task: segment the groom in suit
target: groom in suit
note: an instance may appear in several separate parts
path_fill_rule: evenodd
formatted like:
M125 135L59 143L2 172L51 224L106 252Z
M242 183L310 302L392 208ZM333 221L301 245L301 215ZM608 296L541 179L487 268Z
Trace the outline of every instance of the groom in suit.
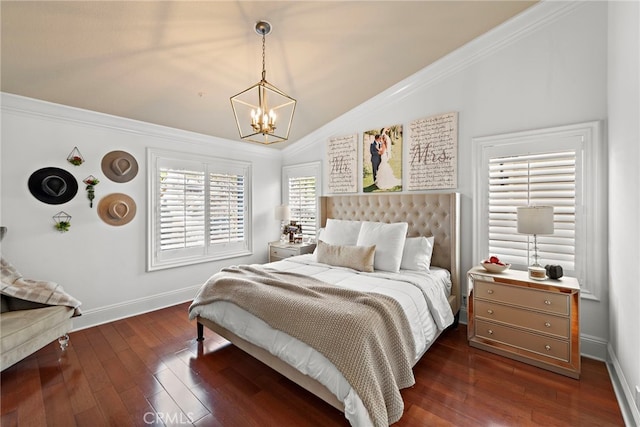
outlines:
M371 159L373 172L373 178L375 183L377 177L377 172L381 162L381 147L382 143L380 139L382 135L376 134L373 141L370 146Z

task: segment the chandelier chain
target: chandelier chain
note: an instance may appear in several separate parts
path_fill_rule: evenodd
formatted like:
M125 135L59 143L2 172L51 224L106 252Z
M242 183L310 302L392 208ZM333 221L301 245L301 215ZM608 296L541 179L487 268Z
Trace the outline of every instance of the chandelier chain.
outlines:
M265 52L265 35L263 32L262 37L262 80L264 81L266 80L266 76L265 57L266 57Z

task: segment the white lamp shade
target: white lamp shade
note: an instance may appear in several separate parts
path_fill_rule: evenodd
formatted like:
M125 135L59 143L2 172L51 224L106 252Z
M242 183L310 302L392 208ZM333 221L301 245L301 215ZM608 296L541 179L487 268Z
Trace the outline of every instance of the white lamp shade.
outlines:
M275 207L275 218L276 220L285 221L289 220L290 216L290 210L288 206L286 205L280 205Z
M552 206L530 206L526 207L517 207L517 233L536 235L548 235L554 233L554 211Z

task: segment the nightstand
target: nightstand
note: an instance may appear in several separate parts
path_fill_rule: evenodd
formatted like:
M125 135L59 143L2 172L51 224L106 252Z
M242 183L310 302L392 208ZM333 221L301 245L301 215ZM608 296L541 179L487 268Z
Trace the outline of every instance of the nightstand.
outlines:
M564 277L558 280L549 280L539 281L530 279L527 272L511 270L500 273L489 273L481 267L476 267L467 272L468 286L468 339L471 346L578 379L580 374L580 348L579 315L580 290L578 281L574 278Z
M296 244L292 243L282 243L278 241L274 242L269 242L269 262L273 262L281 260L290 257L314 252L316 245L317 244L307 243Z

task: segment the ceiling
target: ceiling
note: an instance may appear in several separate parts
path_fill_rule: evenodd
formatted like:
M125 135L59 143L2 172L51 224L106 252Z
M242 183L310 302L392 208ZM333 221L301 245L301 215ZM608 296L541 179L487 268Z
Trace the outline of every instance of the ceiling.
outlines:
M262 63L261 37L254 30L255 21L268 20L274 28L266 38L266 60L267 80L298 101L289 141L271 146L282 148L310 133L534 4L530 1L118 1L3 1L1 5L1 91L222 138L240 141L229 98L260 80Z

